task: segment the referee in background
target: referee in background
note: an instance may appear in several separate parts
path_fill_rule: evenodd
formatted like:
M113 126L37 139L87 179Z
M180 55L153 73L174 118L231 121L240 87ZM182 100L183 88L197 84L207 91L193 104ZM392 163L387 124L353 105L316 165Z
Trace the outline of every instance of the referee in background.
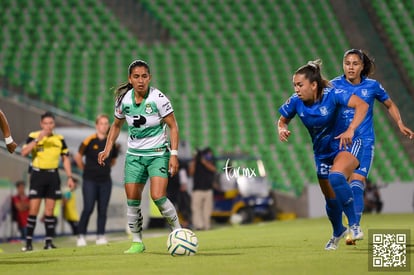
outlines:
M53 215L56 200L61 198L60 178L58 171L60 156L62 159L63 167L66 173L68 179L67 184L71 190L74 186L74 182L72 177L71 164L68 149L63 136L55 134L53 131L55 127L55 116L50 112L45 112L41 117L40 125L41 130L30 133L26 142L22 149L21 154L24 156L31 154L32 158L29 194L30 204L27 228L26 244L21 251L29 251L33 250L32 241L38 214L42 199L45 199L45 217L44 221L46 234L45 237L45 244L44 249L51 249L56 248L52 241L55 230L55 219Z

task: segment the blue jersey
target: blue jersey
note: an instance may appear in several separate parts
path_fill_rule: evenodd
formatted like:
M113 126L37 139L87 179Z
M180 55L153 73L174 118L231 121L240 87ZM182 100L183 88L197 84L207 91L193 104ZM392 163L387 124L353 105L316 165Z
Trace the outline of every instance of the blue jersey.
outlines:
M312 139L314 155L319 158L327 158L337 154L339 147L339 141L334 139L338 128L343 128L344 121L341 118L341 114L347 106L350 98L352 94L340 89L325 88L321 100L309 106L305 105L303 101L295 94L290 97L279 109L281 115L286 118L291 119L297 114L307 129Z
M389 95L379 82L373 79L363 77L359 84L354 85L347 81L344 75L335 78L331 80L331 84L336 88L344 90L350 93L358 96L364 100L369 106L366 116L364 120L360 125L356 134L367 139L375 140L375 137L373 121L373 111L375 100L376 99L381 102L383 102L389 99ZM355 110L352 108L346 108L342 115L344 119L347 123L344 127L348 127L352 120L353 119Z

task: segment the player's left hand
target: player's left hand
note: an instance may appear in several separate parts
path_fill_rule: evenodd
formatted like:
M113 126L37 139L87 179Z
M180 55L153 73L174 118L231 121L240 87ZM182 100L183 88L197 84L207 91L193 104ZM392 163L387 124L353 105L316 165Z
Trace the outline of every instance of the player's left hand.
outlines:
M169 171L171 177L172 177L178 173L179 166L178 157L174 155L171 155L170 158L169 163L169 167L168 171Z
M400 126L400 129L401 133L410 139L413 139L414 137L414 132L410 129L404 125Z
M13 153L17 147L17 143L13 141L12 143L6 145L9 152L9 153Z

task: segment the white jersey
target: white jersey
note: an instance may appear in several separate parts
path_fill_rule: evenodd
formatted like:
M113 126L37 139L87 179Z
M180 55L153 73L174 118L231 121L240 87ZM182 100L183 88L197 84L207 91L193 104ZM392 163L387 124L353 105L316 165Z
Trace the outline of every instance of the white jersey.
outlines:
M155 88L150 87L149 91L143 100L138 106L135 102L133 88L126 93L118 107L115 107L115 117L119 119L126 119L128 126L128 154L143 156L153 156L165 154L164 153L167 147L166 124L161 120L165 117L173 112L172 106L169 100L162 92Z

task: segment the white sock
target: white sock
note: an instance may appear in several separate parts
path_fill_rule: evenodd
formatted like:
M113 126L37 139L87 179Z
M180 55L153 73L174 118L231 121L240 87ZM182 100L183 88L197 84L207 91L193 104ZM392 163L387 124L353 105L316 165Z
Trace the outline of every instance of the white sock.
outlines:
M132 241L135 242L142 242L142 232L143 218L142 216L140 207L132 206L127 206L127 217L128 225L132 235Z

